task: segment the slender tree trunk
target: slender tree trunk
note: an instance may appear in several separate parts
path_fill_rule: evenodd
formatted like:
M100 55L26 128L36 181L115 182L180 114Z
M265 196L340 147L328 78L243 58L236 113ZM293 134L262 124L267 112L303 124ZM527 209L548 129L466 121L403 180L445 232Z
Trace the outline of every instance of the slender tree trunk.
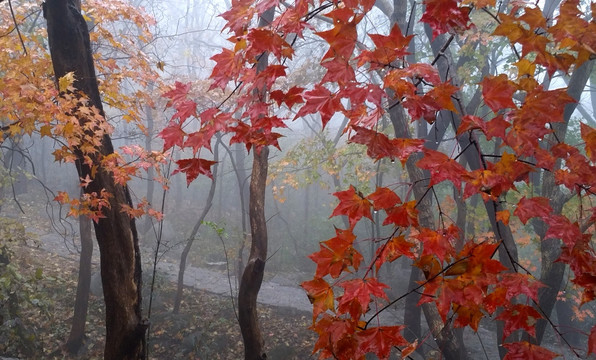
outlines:
M260 149L253 148L253 163L249 191L249 215L251 230L251 247L248 261L241 278L238 295L239 323L244 342L245 360L265 360L264 343L259 325L257 307L257 298L262 283L267 255L268 237L265 213L265 194L268 169L268 162L269 148L265 146ZM273 19L276 7L271 7L261 15L259 26L269 25ZM268 63L268 53L262 53L257 62L257 73L263 71ZM264 88L258 91L262 97L268 89Z
M153 137L154 125L153 110L150 105L146 105L145 109L147 124L147 135L145 138L145 149L148 153L152 151L152 141ZM149 167L147 173L147 189L146 198L150 205L152 204L154 195L155 181L153 178L155 173L153 167ZM142 234L146 233L150 229L152 224L152 220L150 216L146 216L145 221L142 228L141 233ZM153 82L148 83L148 91L151 92L153 88Z
M250 203L249 208L252 242L249 258L241 280L238 297L239 321L244 342L245 354L245 360L265 360L263 340L259 326L257 308L257 297L262 283L267 255L267 229L264 208L266 183L268 168L268 157L269 151L268 147L263 147L260 152L254 151L253 167L250 185Z
M91 279L91 267L93 248L93 244L91 228L91 221L88 217L80 216L79 220L81 247L78 280L73 320L70 334L66 344L68 352L73 355L77 353L82 346L85 336L85 330Z
M205 218L212 206L216 188L216 183L218 166L219 152L219 138L213 152L215 164L212 169L212 174L213 176L209 192L202 212L187 239L186 244L182 252L180 261L176 295L174 303L173 313L178 314L183 294L183 289L184 283L183 283L186 266L187 257L191 249L197 233Z
M245 169L245 161L246 157L245 150L242 144L236 144L235 157L231 157L232 164L234 168L239 188L241 212L242 236L241 243L238 250L236 261L236 273L237 285L239 286L244 268L244 256L243 258L244 249L248 241L248 234L249 236L247 221L247 207L249 203L249 191L247 191L246 182L247 177Z
M134 220L121 211L121 204L133 205L127 187L116 184L112 175L101 164L102 157L113 153L113 147L109 135L104 135L96 154L84 154L80 148L73 149L77 157L76 165L79 177L84 178L88 176L94 180L83 190L87 193L99 193L104 190L111 194L109 201L110 206L102 208L102 217L94 224L96 236L99 245L102 280L106 310L106 339L104 353L104 358L109 360L140 359L144 357L144 348L147 323L142 321L141 266L137 232ZM87 25L80 11L80 3L76 0L47 0L44 4L44 15L47 20L48 36L51 56L56 80L70 72L74 72L75 78L74 87L88 97L90 106L95 106L103 116L103 110L96 78ZM91 120L78 118L82 125ZM87 135L93 135L91 130Z

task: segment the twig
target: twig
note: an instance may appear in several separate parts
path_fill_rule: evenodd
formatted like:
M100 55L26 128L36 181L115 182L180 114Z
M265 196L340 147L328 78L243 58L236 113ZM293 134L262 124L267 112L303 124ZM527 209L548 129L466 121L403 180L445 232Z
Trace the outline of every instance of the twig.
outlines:
M9 0L8 2L12 18L15 25L15 28L17 32L19 39L23 48L25 56L26 55L28 55L22 36L18 25L14 11L12 5L12 0Z

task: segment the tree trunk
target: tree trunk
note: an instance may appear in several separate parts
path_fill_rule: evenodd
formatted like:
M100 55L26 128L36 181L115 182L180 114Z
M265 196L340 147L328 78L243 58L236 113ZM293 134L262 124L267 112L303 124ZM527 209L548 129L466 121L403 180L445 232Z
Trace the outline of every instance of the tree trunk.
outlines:
M238 249L236 261L236 277L237 285L239 286L244 268L244 256L243 258L244 249L248 241L247 210L247 206L249 203L249 193L245 185L247 177L245 166L245 158L246 160L245 148L240 144L235 144L235 157L231 156L230 157L236 175L239 188L241 211L242 237L240 245Z
M187 239L186 244L182 252L180 261L176 295L174 304L173 313L178 314L183 294L183 289L184 283L183 283L186 266L187 257L191 249L197 233L205 218L212 206L215 193L219 155L219 138L218 141L214 148L213 154L215 163L212 169L212 176L213 176L210 188L204 209L193 228Z
M267 255L267 229L264 208L266 183L268 168L268 158L269 150L266 146L259 151L253 150L254 158L250 186L249 216L250 220L252 241L249 258L241 280L238 297L239 323L244 341L245 355L245 360L265 360L263 339L259 327L257 309L257 297L262 283Z
M72 355L77 354L83 343L85 336L85 330L91 279L91 267L93 248L93 243L91 229L91 221L88 217L80 216L79 220L81 247L78 280L73 320L70 334L66 344L68 352Z
M268 237L265 213L265 192L267 184L268 162L269 149L266 145L259 149L253 147L253 160L251 178L249 188L249 217L251 229L251 247L249 257L241 279L238 294L239 323L244 342L245 360L265 360L264 343L259 326L257 307L258 294L262 283L267 255ZM271 7L262 14L259 22L259 26L269 25L273 19L276 7ZM268 66L268 53L264 53L257 59L257 73L262 71ZM257 92L262 96L268 89L264 87Z
M141 266L137 232L134 220L121 211L121 204L133 205L127 187L116 184L112 175L101 164L101 157L114 153L110 137L106 133L101 140L101 145L95 154L84 154L79 147L73 149L77 157L76 163L79 177L84 178L88 176L94 180L83 190L90 194L94 192L98 194L103 190L111 194L109 201L110 206L101 208L103 217L94 223L96 236L99 245L102 281L106 311L106 339L104 353L104 359L142 359L144 355L145 336L147 325L141 318ZM74 87L88 97L90 105L95 107L104 115L98 88L87 25L80 11L80 3L75 0L47 0L44 5L44 15L47 20L49 46L56 80L70 72L74 72L75 78ZM83 126L89 119L78 118ZM91 135L93 130L89 130L87 135Z

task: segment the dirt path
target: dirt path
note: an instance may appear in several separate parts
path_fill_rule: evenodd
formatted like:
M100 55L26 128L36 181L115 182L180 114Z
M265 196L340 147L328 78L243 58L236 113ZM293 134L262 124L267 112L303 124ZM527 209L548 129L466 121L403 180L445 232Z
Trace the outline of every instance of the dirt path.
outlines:
M268 305L291 308L299 311L308 312L312 311L312 307L304 291L296 284L289 286L294 281L281 275L275 275L271 280L263 282L257 302ZM224 296L229 296L235 292L236 280L234 276L228 277L225 272L192 266L188 266L185 272L184 285L196 289L203 290ZM42 249L73 260L77 260L79 255L76 243L71 239L66 239L55 233L38 234L39 245ZM177 283L179 267L175 259L164 257L157 264L158 275ZM145 271L150 269L149 264L153 254L144 252ZM93 264L99 266L99 253L96 243L94 247Z

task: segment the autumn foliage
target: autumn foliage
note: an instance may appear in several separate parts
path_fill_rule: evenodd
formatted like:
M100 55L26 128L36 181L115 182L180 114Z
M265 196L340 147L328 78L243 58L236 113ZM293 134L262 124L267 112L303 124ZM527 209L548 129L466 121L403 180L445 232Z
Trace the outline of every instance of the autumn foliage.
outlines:
M596 299L596 255L594 244L596 165L596 130L582 121L580 128L581 143L566 143L564 128L569 124L568 109L578 102L564 85L551 89L543 81L557 73L572 75L596 57L596 24L584 11L596 12L593 2L590 10L575 0L563 1L552 18L546 18L542 8L516 1L506 7L489 0L425 0L421 22L430 28L430 38L445 45L435 55L415 61L410 55L413 36L406 24L393 23L383 31L366 33L364 23L374 10L375 1L318 2L306 0L292 2L236 0L224 15L231 46L213 57L212 88L232 92L235 101L200 110L188 95L189 85L178 83L165 94L176 115L161 133L166 149L175 146L191 149L194 157L177 161L189 183L201 174L211 176L210 140L217 131L231 134L230 143L241 143L257 153L263 146L279 146L280 128L307 115L317 114L324 128L336 116L348 117L348 141L365 146L368 156L375 161L399 161L404 168L423 170L424 179L411 179L405 199L397 186L381 186L366 194L353 187L335 193L338 203L330 216L346 216L350 227L336 230L336 236L320 243L320 250L309 256L317 264L314 278L301 284L313 305L313 330L320 335L313 349L321 358L362 359L369 352L385 360L395 348L404 358L427 339L409 342L402 336L403 324L382 325L377 318L386 308L405 297L390 299L378 271L404 255L425 275L414 291L424 294L418 303L435 307L445 327L469 327L476 331L483 318L502 323L501 337L509 359L554 358L559 355L535 343L537 321L550 317L540 307L539 293L545 286L519 263L514 243L507 240L511 222L542 222L547 228L542 240L559 239L560 256L555 260L569 266L583 305ZM488 41L506 43L508 71L498 66L493 74L482 73L479 81L458 82L456 74L444 73L438 63L456 37L462 44L483 36ZM487 216L493 225L491 237L461 237L462 229L442 211L436 188L450 182L465 202L477 194L487 205ZM295 57L295 47L303 38L316 39L324 49L316 61L324 70L324 75L304 88L288 84L289 64ZM382 213L382 225L390 229L390 236L374 239L377 251L367 259L358 249L357 224L373 219L372 212ZM576 199L577 210L564 213L552 207L552 199L533 190L532 175L547 173L562 192ZM411 137L408 126L411 122L452 128L455 138L435 147L427 139ZM380 122L398 108L409 121L392 136L382 129ZM257 18L270 8L277 10L272 24L256 28ZM480 91L483 110L468 107L469 91ZM596 353L596 327L590 331L587 353ZM499 141L496 154L483 150L482 142ZM257 60L264 55L269 58L269 66L257 72ZM512 203L508 194L522 188L528 189ZM430 198L437 199L436 208L421 208ZM490 15L479 29L476 14Z

